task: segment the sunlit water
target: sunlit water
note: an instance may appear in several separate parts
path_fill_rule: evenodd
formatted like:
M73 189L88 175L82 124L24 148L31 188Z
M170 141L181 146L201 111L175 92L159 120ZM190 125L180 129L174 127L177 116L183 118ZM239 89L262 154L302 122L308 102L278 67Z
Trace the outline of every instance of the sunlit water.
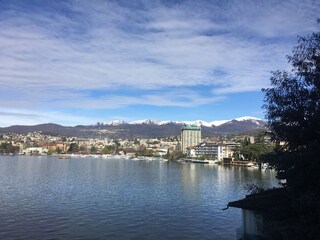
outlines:
M137 161L121 159L83 158L76 158L61 160L55 157L12 157L0 156L0 239L235 239L236 229L241 224L241 211L237 209L222 210L228 202L242 198L246 195L245 185L254 183L266 187L275 186L277 182L273 172L246 168L158 161Z

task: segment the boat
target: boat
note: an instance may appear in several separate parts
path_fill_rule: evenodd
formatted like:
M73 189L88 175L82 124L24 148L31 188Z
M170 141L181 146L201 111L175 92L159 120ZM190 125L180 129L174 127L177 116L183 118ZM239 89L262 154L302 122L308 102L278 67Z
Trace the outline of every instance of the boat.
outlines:
M195 163L208 164L209 162L209 160L201 160L195 159L190 161L193 163Z
M208 163L211 164L217 164L221 162L218 160L208 160Z
M259 165L257 163L253 162L249 162L247 165L247 167L258 168L259 168Z

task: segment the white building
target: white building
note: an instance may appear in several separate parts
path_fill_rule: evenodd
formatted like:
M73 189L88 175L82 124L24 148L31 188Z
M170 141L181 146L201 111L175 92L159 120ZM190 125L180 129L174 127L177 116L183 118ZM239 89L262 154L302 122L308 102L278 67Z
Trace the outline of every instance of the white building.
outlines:
M40 147L29 147L31 148L27 148L21 152L21 154L28 155L47 155L48 151L48 149Z
M187 156L192 157L196 157L196 151L195 147L188 147L187 150Z
M196 157L206 156L206 157L215 159L220 161L224 159L222 158L229 158L233 156L233 149L227 145L223 144L217 144L202 142L195 147L195 153Z

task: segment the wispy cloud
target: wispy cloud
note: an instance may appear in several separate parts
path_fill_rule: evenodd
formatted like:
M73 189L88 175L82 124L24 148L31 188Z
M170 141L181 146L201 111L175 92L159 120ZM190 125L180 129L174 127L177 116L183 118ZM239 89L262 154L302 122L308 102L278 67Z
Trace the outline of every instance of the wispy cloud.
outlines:
M314 0L300 1L296 0L282 1L247 1L200 1L180 1L176 3L163 1L67 1L58 3L49 1L39 1L37 5L26 2L9 1L0 3L0 65L1 97L0 106L27 109L55 105L71 107L115 108L137 104L145 104L157 106L196 106L220 101L231 93L251 91L258 91L267 85L270 71L287 67L285 56L291 49L288 39L294 42L294 36L314 29L320 7L320 3ZM202 85L212 94L203 97L201 92L183 92L183 89ZM134 89L150 91L139 95L124 95L122 89ZM89 92L98 90L106 93L95 97ZM180 89L175 96L170 88ZM162 91L159 96L155 91Z
M73 126L79 124L90 124L98 121L97 119L89 117L85 117L77 115L72 114L68 114L55 111L48 111L40 110L42 111L30 110L23 110L23 112L19 109L14 109L0 108L0 126L21 125L32 125L42 123L58 123L66 125L71 125Z
M43 115L33 114L28 113L12 112L4 112L0 111L0 116L4 116L17 117L28 117L37 118L44 117Z
M195 92L191 91L182 91L178 90L176 91L162 92L158 92L151 94L147 94L139 96L113 95L106 95L98 97L88 97L73 99L64 99L60 101L54 102L59 106L65 106L74 108L97 109L109 109L120 108L125 106L136 105L156 106L163 107L161 106L180 107L194 107L199 106L205 104L211 104L216 102L221 101L226 98L223 96L212 96L208 97L202 96Z

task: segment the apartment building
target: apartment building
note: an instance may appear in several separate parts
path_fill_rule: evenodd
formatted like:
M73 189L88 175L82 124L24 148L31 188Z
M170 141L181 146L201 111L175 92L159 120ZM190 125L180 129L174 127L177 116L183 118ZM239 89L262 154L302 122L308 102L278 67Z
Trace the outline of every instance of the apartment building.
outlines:
M195 146L201 143L201 126L189 125L187 126L182 127L181 132L181 151L186 154L187 152L187 148L191 146Z
M194 148L195 150L195 156L198 157L204 156L210 158L218 160L223 160L223 158L229 158L233 156L233 151L232 147L224 144L217 144L211 143L203 142L199 144Z

